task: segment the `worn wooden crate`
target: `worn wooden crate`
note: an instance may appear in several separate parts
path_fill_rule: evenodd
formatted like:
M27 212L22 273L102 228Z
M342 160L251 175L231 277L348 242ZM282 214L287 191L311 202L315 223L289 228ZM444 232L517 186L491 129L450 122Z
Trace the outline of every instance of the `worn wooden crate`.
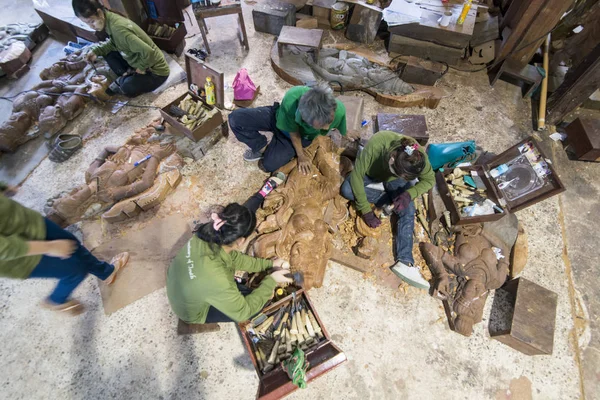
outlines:
M550 173L544 181L543 186L521 197L511 200L505 196L490 174L491 170L520 156L519 146L529 143L536 149L544 160L548 159L532 136L518 143L492 159L489 163L482 165L476 165L460 168L466 171L475 171L485 184L487 197L504 211L500 213L470 217L461 215L458 204L454 201L445 177L450 174L450 170L436 172L436 183L440 194L448 211L450 211L452 225L461 225L499 220L508 213L519 211L564 191L565 189L556 172L550 163L547 164Z
M149 35L155 44L161 49L169 53L173 53L180 57L185 47L185 38L187 31L185 26L182 8L178 1L168 0L154 0L151 2L141 1L149 17L142 21L140 27L146 32L148 32L148 27L150 23L165 24L171 27L176 27L176 31L169 37L160 37Z
M317 322L321 328L324 337L316 347L310 349L305 352L306 359L310 364L306 374L306 381L309 382L330 371L347 360L345 355L331 340L330 336L318 314L307 293L302 289L296 292L296 296L300 299L304 299L308 307L312 312ZM297 389L280 364L272 370L264 374L260 369L254 351L254 345L246 329L250 322L246 321L238 324L244 345L248 351L252 362L256 370L259 380L259 385L257 393L257 399L264 400L272 400L279 399L291 393ZM274 314L283 307L288 306L292 299L291 294L277 302L265 308L262 312L269 316Z
M180 122L178 121L176 117L170 114L170 107L173 105L177 106L188 94L196 101L201 101L208 109L212 110L214 106L206 104L205 100L189 90L159 110L164 119L173 129L194 141L198 141L209 134L221 124L223 136L228 136L228 125L220 111L201 125L197 127L192 131ZM222 100L223 96L223 74L212 68L208 65L192 55L185 54L186 68L188 83L188 87L193 84L197 86L201 89L204 85L206 76L211 76L216 87L218 105L219 95ZM221 78L215 80L215 75Z

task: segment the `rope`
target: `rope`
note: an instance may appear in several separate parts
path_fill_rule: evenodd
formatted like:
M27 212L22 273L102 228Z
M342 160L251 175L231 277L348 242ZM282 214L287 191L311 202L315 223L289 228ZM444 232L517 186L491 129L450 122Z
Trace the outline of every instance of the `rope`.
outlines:
M307 388L306 376L306 372L310 364L305 360L305 354L300 348L296 347L296 348L289 359L285 360L282 364L293 384L297 386L302 389Z

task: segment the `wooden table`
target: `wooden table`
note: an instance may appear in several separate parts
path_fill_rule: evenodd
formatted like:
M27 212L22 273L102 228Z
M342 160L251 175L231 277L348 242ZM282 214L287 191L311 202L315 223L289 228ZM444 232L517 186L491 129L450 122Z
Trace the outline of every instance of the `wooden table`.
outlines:
M323 35L323 30L319 29L306 29L289 26L283 26L277 41L279 57L283 57L282 51L284 45L292 45L313 48L314 50L314 59L317 63Z
M194 13L198 21L200 29L207 53L211 53L207 37L208 29L204 20L207 18L222 16L226 15L237 14L239 26L241 33L238 37L242 45L249 51L249 47L246 30L240 0L223 0L217 5L199 6L200 3L195 3Z

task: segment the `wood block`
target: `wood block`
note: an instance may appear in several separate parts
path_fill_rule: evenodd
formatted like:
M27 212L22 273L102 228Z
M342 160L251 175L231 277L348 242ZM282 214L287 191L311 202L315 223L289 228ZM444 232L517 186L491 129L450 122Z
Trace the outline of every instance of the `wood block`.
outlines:
M497 16L491 17L485 21L475 23L474 29L472 37L469 44L473 47L483 44L487 42L496 40L500 37L498 17Z
M252 11L255 30L259 32L269 33L278 36L283 26L294 26L296 22L295 14L296 10L294 5L273 0L269 0L265 2L257 4Z
M305 29L291 26L283 26L278 39L278 43L283 44L290 45L303 46L313 48L320 48L322 40L323 34L322 30Z
M382 20L382 11L377 7L371 5L359 3L355 5L346 31L346 37L351 40L356 42L369 44L374 41L378 30Z
M340 95L336 98L343 103L346 108L346 119L347 131L360 131L364 117L364 101L363 97L355 96Z
M573 148L578 159L588 161L600 161L600 120L596 119L579 117L567 126L565 130L567 134L569 145Z
M443 64L438 63L412 56L409 56L401 75L400 78L408 83L427 85L432 86L440 79L446 68Z
M379 113L376 117L375 131L388 130L404 135L412 137L417 140L420 145L425 146L429 139L425 115L405 115L395 114Z
M410 55L422 58L436 61L445 62L451 65L456 65L459 63L465 52L464 48L457 48L444 46L426 41L413 39L409 37L392 34L389 39L387 48L389 53L395 53L405 55Z
M477 6L473 5L462 25L457 25L456 22L462 10L462 4L456 4L443 8L453 13L449 27L443 27L439 25L438 21L442 14L441 12L426 10L422 11L420 23L407 24L389 27L390 33L394 35L400 35L411 38L435 43L441 45L457 48L463 48L468 45L473 33L477 10ZM423 9L427 6L427 0L423 0L421 3ZM432 3L431 8L436 6Z
M511 310L500 310L499 314L507 315L508 325L505 329L496 329L491 318L489 327L491 337L527 355L552 354L557 304L557 294L523 278L518 278L511 281L498 291L506 291L515 307Z
M296 27L307 29L314 29L318 28L318 19L315 17L307 15L301 14L296 14Z
M220 331L220 327L217 323L199 324L189 324L179 319L178 321L177 334L180 335L197 334L202 333L215 332Z

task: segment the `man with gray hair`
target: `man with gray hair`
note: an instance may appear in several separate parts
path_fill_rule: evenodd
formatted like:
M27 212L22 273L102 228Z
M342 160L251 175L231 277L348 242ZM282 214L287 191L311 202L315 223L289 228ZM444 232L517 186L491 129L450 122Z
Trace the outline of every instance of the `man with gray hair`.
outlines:
M308 146L318 135L326 135L332 130L337 129L341 135L346 135L346 110L344 104L340 101L335 99L330 88L325 86L312 88L304 86L297 86L290 89L285 95L281 103L276 103L272 106L261 107L250 109L236 109L229 116L229 124L236 138L250 148L243 154L246 161L259 161L259 167L268 172L273 172L289 162L296 155L298 159L298 168L302 174L310 173L310 161L304 152L303 148ZM268 131L273 132L273 139L267 145L267 138L259 131Z

